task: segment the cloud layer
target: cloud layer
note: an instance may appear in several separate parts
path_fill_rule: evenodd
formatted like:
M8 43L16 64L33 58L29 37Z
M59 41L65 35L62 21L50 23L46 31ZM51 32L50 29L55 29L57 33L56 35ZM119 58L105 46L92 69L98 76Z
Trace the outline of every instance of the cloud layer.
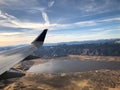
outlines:
M72 1L66 0L0 0L0 31L1 37L0 41L1 45L10 45L13 44L9 42L8 44L7 43L9 38L15 42L17 42L15 44L27 43L29 42L39 34L40 30L43 30L44 28L48 28L50 29L48 33L48 35L46 39L46 42L54 42L75 41L92 40L96 39L115 38L120 38L120 4L119 6L120 2L119 0L99 0L101 1L95 0L70 0ZM27 38L27 39L28 40L24 40L24 38ZM21 37L25 37L20 40ZM12 38L14 37L15 39ZM30 38L27 37L32 37Z

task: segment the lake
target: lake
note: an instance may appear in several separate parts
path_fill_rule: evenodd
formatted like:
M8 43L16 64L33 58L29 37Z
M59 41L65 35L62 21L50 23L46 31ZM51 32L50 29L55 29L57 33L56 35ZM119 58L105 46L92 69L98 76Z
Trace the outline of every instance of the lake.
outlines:
M89 60L89 61L73 60L66 60L62 61L64 60L60 61L62 60L58 60L56 61L50 61L45 63L32 66L28 71L28 72L39 73L61 73L76 72L81 72L90 71L103 69L118 70L120 69L120 62L110 61L95 61Z

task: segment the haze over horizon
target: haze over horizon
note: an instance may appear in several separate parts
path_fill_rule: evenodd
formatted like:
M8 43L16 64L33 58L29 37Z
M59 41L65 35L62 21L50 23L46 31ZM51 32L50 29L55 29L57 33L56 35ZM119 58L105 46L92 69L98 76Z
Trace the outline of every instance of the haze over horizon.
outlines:
M45 42L48 43L64 42L75 41L92 40L103 39L120 38L120 0L0 0L0 46L6 46L11 45L24 44L32 42L39 34L43 29L47 28L49 29Z

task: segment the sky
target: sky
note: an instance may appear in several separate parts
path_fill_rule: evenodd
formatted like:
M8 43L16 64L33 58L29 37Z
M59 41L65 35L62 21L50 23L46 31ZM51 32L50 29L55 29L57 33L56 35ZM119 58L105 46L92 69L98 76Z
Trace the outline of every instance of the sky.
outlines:
M0 0L0 46L5 46L23 44L27 44L31 42L41 33L43 29L49 29L47 36L45 40L45 43L51 43L64 42L77 41L92 40L105 39L120 38L120 0Z

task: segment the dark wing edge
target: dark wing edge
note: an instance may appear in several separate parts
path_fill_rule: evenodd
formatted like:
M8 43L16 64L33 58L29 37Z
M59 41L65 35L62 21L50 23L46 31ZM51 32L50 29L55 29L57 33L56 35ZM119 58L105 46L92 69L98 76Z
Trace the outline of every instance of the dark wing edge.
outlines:
M44 29L42 33L34 40L31 44L38 48L43 44L47 33L48 29Z

